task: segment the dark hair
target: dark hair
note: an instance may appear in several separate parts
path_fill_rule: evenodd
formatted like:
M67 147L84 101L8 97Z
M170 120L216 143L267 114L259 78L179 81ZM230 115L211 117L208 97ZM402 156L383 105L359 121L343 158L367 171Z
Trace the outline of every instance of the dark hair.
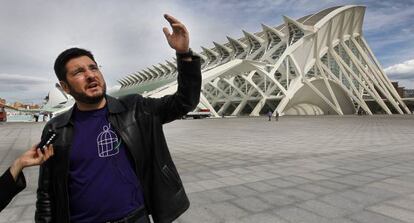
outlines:
M96 63L94 57L90 51L84 49L78 48L71 48L64 51L57 57L55 61L54 66L55 73L59 81L67 81L66 74L67 73L66 66L69 60L83 56L87 56L88 57Z

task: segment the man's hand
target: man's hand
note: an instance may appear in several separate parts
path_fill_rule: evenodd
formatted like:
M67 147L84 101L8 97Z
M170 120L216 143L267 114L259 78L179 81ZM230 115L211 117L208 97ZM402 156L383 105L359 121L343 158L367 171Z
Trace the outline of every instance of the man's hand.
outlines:
M172 35L167 27L163 27L163 31L171 48L175 49L177 53L187 53L189 50L189 34L185 26L179 21L175 18L165 13L164 17L170 24L173 32Z
M14 161L13 165L10 167L10 171L12 175L16 181L17 177L22 170L23 168L31 166L39 165L46 161L47 160L54 154L53 147L54 146L50 145L44 150L43 154L40 149L35 144L33 147L24 153L18 158Z

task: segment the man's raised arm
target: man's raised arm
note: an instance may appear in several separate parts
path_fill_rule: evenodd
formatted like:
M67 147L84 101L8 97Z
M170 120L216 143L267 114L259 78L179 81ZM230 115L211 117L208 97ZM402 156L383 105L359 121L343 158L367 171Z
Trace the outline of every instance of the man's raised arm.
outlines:
M189 34L184 24L172 16L165 14L164 17L169 22L172 29L172 34L167 27L162 28L170 47L176 50L177 60L177 73L178 71L177 84L178 84L176 93L172 95L167 95L159 99L149 98L144 99L144 102L152 111L160 116L162 123L166 123L181 117L194 109L199 102L201 87L201 72L200 57L192 55L189 45Z

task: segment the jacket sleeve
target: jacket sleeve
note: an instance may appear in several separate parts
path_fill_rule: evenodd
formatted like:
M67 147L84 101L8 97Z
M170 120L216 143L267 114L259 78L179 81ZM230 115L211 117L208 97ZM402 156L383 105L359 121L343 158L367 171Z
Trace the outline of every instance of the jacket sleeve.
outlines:
M177 82L178 83L177 90L174 94L164 96L160 98L144 98L143 103L153 111L156 114L161 118L161 122L164 123L170 122L176 119L181 117L194 109L198 105L200 97L201 85L201 72L200 57L196 56L192 56L192 61L177 60L177 69L178 73Z
M40 166L38 183L37 196L35 216L35 222L40 223L53 222L52 215L52 205L51 203L52 199L51 176L51 159L49 159ZM43 130L42 139L45 134L47 127Z
M0 211L2 210L9 204L13 197L23 190L26 186L26 183L25 178L22 171L19 175L15 181L12 175L11 176L10 167L0 178Z

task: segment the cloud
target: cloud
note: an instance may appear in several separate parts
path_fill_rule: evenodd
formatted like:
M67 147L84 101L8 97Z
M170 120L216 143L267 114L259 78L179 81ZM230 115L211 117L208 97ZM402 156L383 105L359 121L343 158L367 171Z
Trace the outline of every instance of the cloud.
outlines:
M383 7L368 7L366 10L366 14L364 23L364 29L367 31L382 31L389 30L393 28L397 25L407 24L411 24L411 19L414 15L414 11L412 6L403 4L396 4L392 7L387 6Z
M414 59L412 59L399 64L396 64L386 68L383 70L391 77L397 77L401 79L414 79Z
M390 0L386 1L368 0L298 0L294 1L272 0L217 0L205 1L201 0L139 1L134 0L116 1L54 1L50 0L38 1L25 0L13 1L0 0L0 71L4 74L39 74L37 77L46 79L41 91L35 80L31 79L32 75L23 75L27 80L14 80L13 84L2 84L9 89L15 88L8 93L0 89L0 97L7 95L12 98L24 99L28 96L41 98L53 87L56 80L53 70L53 63L57 55L68 47L78 46L91 50L102 68L109 89L118 79L142 69L172 59L174 52L168 45L162 32L162 27L168 25L161 14L168 13L181 20L187 27L190 32L190 43L194 51L201 52L200 46L213 47L212 41L223 43L227 42L226 36L242 38L242 29L252 33L261 31L261 23L273 26L283 23L282 15L297 18L334 6L348 4L367 5L364 28L368 42L382 63L388 57L386 65L411 58L412 53L402 54L402 50L411 48L406 45L414 41L412 33L414 29L412 0Z
M388 67L384 69L387 75L391 80L395 80L400 82L399 85L407 88L408 89L414 89L414 59L409 60L405 61L402 63L396 64Z
M34 75L33 76L16 74L6 74L2 73L0 76L0 97L4 98L8 101L13 100L17 100L25 102L40 102L44 96L46 96L48 91L50 88L50 80L46 78L38 77Z
M38 85L42 85L46 83L48 83L49 80L45 78L29 76L25 75L13 74L0 74L0 85L1 87L5 87L11 85L34 85L34 86ZM4 88L0 88L1 90Z

